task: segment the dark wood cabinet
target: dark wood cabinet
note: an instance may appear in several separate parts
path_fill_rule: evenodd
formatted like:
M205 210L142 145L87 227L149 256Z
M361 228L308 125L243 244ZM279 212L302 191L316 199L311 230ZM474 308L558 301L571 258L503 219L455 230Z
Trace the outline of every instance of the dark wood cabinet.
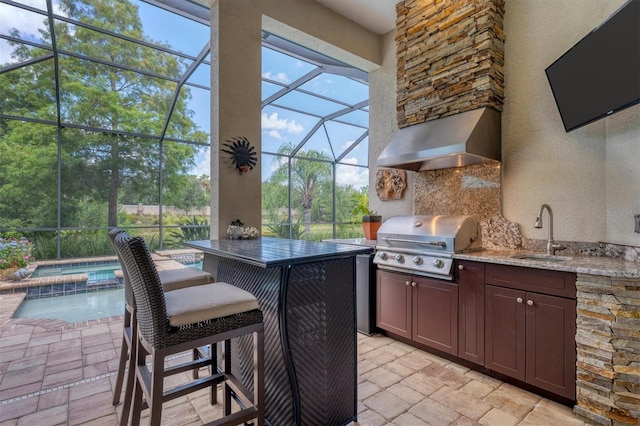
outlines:
M410 340L412 336L412 295L411 276L402 274L394 273L378 270L377 273L377 295L376 320L376 326L383 329Z
M382 329L394 334L453 355L457 355L458 343L458 287L455 283L418 276L378 270L377 275L377 326Z
M485 338L485 285L484 281L485 273L485 264L477 262L465 261L457 261L459 301L458 356L464 359L484 366Z
M575 275L559 272L554 276L553 271L544 271L542 275L537 269L499 265L487 265L485 293L486 313L485 336L485 366L493 370L570 399L575 399L575 376L576 354L575 338L576 324ZM548 289L551 285L553 291L573 298L542 294L531 290ZM551 282L537 283L535 276L551 277ZM498 283L505 286L505 282L515 282L517 289L492 285Z

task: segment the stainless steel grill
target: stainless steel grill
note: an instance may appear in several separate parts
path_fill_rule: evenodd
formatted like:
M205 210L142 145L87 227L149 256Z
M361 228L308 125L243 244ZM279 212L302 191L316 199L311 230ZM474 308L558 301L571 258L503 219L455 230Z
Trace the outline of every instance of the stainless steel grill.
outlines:
M386 219L378 231L378 242L374 261L380 269L384 269L452 280L453 253L458 253L473 247L478 235L478 220L476 216L461 215L453 216L436 215L436 216L415 215L411 216L396 216Z

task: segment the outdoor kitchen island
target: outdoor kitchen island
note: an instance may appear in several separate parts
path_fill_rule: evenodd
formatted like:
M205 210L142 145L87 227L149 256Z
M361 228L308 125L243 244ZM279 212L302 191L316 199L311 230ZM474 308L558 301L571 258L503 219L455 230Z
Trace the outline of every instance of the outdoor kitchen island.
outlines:
M357 352L354 291L355 261L357 255L372 252L371 248L359 246L262 237L251 240L206 240L189 242L184 245L202 250L204 254L203 269L212 274L216 280L230 283L254 294L258 299L264 315L265 331L265 395L266 419L272 425L343 425L356 420L357 408ZM252 391L253 362L250 336L232 342L232 369Z

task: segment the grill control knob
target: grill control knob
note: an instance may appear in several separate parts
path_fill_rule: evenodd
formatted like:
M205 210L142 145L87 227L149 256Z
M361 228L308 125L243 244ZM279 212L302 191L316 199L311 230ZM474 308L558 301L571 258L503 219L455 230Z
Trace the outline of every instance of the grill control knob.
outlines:
M444 262L440 259L434 259L433 262L433 266L435 266L437 268L442 268L444 266Z
M395 260L400 263L403 263L404 261L404 256L400 254L398 254L395 256Z
M387 254L384 252L379 252L377 256L381 259L384 260L388 259L387 258Z
M423 264L423 259L421 257L417 256L416 255L413 259L413 263L417 265L419 265Z

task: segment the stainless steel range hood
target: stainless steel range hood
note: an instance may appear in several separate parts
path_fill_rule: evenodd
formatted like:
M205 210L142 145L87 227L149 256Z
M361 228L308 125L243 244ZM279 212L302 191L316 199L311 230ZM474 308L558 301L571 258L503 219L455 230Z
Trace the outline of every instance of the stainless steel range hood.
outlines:
M490 161L501 161L501 122L500 113L490 108L485 107L402 128L396 132L377 160L377 166L405 169L414 171L438 169L465 166Z

